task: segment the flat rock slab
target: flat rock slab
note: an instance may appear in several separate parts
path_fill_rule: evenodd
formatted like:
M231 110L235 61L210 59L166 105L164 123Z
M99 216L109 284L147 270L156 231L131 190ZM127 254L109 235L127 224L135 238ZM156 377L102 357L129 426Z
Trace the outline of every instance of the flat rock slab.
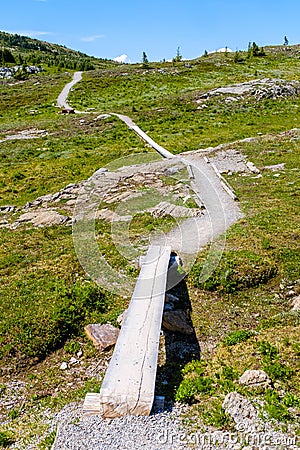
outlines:
M39 227L47 226L51 226L55 225L64 224L70 222L70 218L66 216L59 214L56 210L48 209L36 209L36 210L24 213L18 219L13 225L13 228L17 228L19 226L24 223L30 223L34 226L41 226Z
M116 344L119 334L120 330L116 328L110 324L90 324L85 327L85 331L87 335L93 342L96 347L100 350L104 350Z
M158 218L165 217L169 215L176 218L185 217L195 217L199 216L203 213L200 208L189 208L182 206L176 205L169 202L163 201L153 207L148 209L152 216Z

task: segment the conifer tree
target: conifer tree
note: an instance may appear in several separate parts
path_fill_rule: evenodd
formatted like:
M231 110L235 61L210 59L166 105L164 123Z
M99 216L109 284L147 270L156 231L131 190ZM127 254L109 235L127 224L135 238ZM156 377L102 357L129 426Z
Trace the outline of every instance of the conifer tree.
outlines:
M144 51L142 55L142 62L144 67L147 67L149 62L146 52Z

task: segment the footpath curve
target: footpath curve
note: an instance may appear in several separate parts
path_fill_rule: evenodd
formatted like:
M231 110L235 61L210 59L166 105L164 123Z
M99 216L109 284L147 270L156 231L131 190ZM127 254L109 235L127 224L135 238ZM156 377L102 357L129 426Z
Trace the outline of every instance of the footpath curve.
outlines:
M164 158L176 160L185 164L188 170L190 176L191 186L193 190L205 207L205 213L200 217L185 220L182 224L160 238L157 238L151 243L155 245L169 245L173 250L186 255L194 255L200 251L204 246L211 242L223 233L234 223L243 216L238 205L234 200L233 189L228 185L226 186L222 180L217 174L208 158L202 155L195 153L188 152L187 154L175 155L173 154L157 143L140 128L135 123L131 118L125 115L117 113L106 113L117 117L122 121L142 139L159 153ZM57 104L69 107L67 97L72 87L77 83L82 80L82 72L75 72L72 81L66 85L57 100Z
M72 81L65 85L65 86L62 91L59 95L57 99L57 105L61 108L67 108L67 109L71 108L71 107L67 101L67 97L68 97L70 91L74 85L82 80L82 73L84 72L79 71L74 73Z

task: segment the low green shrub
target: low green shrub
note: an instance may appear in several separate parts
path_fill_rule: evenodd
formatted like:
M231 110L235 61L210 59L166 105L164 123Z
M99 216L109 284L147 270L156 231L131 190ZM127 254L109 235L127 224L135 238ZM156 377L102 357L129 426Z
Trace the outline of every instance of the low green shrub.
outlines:
M293 372L293 370L288 366L279 362L280 361L275 361L273 362L263 362L262 366L264 370L270 377L272 381L279 380L284 380L288 379L292 376Z
M238 379L239 373L231 366L223 365L220 372L215 373L212 377L205 374L206 368L206 364L202 361L192 361L185 366L181 371L183 378L177 390L175 397L177 401L190 404L195 403L199 400L200 396L210 395L219 391L223 393L227 393L235 389L234 380Z
M77 353L80 349L81 347L78 341L74 340L71 340L65 344L64 347L65 352L69 354L73 354Z
M10 432L4 431L0 431L0 447L6 448L12 445L15 441L12 436Z
M279 421L284 421L282 422L288 421L292 419L291 415L288 410L288 407L280 396L275 391L268 389L265 394L265 400L264 409L267 414L269 418L272 418Z
M197 397L201 394L210 394L213 389L213 380L209 377L205 377L201 375L196 378L185 378L180 384L175 397L176 401L190 404L195 402Z
M253 331L249 330L238 330L229 333L223 338L222 343L228 346L232 346L245 341L255 334Z
M278 349L267 341L263 341L258 344L259 350L263 357L262 362L262 366L265 371L270 377L273 382L276 380L284 380L288 379L293 375L293 371L290 367L285 364L282 364L279 360L280 357Z
M23 281L18 283L18 290L15 299L15 306L14 315L6 319L0 337L1 347L0 356L16 356L22 354L28 357L42 359L52 351L64 345L66 341L74 336L82 334L84 325L93 319L102 322L104 315L107 321L112 302L112 295L103 290L92 282L81 283L77 281L73 284L55 277L45 283L42 290L38 282L30 284L31 279L26 280L25 276ZM66 351L73 351L79 347L75 344L70 343L67 347Z
M53 444L55 440L56 435L56 431L52 431L49 435L44 438L39 444L38 448L41 450L46 450L51 449Z
M263 341L258 344L260 353L265 357L263 358L268 358L268 360L272 360L277 357L279 352L277 348L268 342L267 341Z
M203 419L205 424L216 427L219 429L226 429L230 428L232 421L230 417L225 411L222 407L222 406L221 402L217 402L211 407L207 409L203 412Z
M300 311L286 311L284 312L276 315L261 321L259 327L262 329L267 329L280 326L284 327L287 326L292 326L296 327L300 325Z
M211 291L219 291L227 293L232 293L257 286L266 283L277 274L278 269L272 261L250 251L243 250L241 251L231 251L223 254L221 261L216 269L206 281L200 283L199 278L203 267L203 263L196 263L193 268L190 275L193 285Z
M197 398L200 394L210 394L213 390L213 379L204 375L205 369L205 364L201 361L192 361L186 365L182 371L182 374L184 377L179 386L176 393L175 397L176 401L182 402L190 404L195 402Z

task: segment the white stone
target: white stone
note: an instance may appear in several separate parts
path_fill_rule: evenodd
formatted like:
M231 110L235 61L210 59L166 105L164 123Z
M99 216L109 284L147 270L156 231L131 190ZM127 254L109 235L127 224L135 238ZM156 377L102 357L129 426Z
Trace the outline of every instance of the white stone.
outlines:
M117 321L118 325L121 326L122 326L122 325L124 321L128 310L127 309L125 310L118 316Z
M296 297L295 297L292 302L293 306L292 311L299 311L300 309L300 295Z
M265 388L271 385L271 380L267 373L262 370L246 370L242 376L240 377L239 382L240 384L255 388L258 387L263 387Z
M78 361L75 357L71 357L70 361L69 361L71 365L74 365L78 363Z
M237 424L243 421L243 419L247 419L254 420L258 418L258 413L256 409L249 400L236 392L232 392L227 394L222 405L225 410L232 418Z

